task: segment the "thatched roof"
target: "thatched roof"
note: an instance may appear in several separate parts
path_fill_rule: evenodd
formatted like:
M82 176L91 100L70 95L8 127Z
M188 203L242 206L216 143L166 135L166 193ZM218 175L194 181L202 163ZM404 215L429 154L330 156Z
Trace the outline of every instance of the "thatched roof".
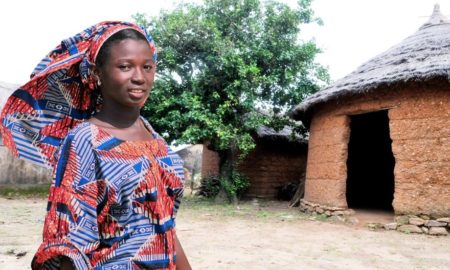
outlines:
M292 129L286 126L281 130L277 132L272 128L265 126L260 126L257 130L256 132L258 137L271 137L275 139L276 138L283 138L283 139L287 138L291 135L292 131Z
M12 93L14 91L20 86L18 85L2 82L0 80L0 109L4 107L3 106L6 102L6 101Z
M273 152L283 153L283 155L287 155L290 153L296 155L308 152L307 151L308 139L307 137L303 137L298 134L292 134L292 128L286 125L281 131L277 131L272 128L265 126L260 126L256 131L255 137L257 146Z
M262 139L274 141L274 142L279 141L283 141L292 143L305 144L307 143L308 139L308 138L301 137L300 135L296 134L292 134L293 131L291 127L287 126L285 126L282 130L276 131L275 129L265 126L260 126L256 131L256 133L257 137Z
M329 86L323 89L307 98L294 109L291 115L294 119L300 119L308 121L308 112L317 105L333 100L352 95L360 95L375 89L401 83L412 82L422 82L437 78L443 78L450 81L450 20L442 15L437 4L434 9L433 13L428 22L423 25L416 33L404 40L399 44L373 58L359 67L353 72Z

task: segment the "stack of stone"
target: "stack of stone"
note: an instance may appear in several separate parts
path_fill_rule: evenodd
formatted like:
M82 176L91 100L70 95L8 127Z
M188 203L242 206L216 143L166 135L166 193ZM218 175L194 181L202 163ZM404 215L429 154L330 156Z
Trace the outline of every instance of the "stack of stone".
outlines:
M354 214L354 211L350 209L346 208L338 207L333 207L312 203L302 199L300 202L300 211L310 214L325 215L328 217L333 216L349 216Z
M434 219L426 215L421 215L417 216L413 215L403 215L401 216L397 216L394 223L385 224L384 227L389 230L395 230L407 233L422 233L432 235L448 235L450 230L450 217L446 217Z
M440 235L445 236L450 234L450 217L435 218L425 215L401 215L395 217L395 222L384 224L376 224L378 228L383 228L387 230L395 230L406 233L415 233L433 235ZM348 217L350 217L355 213L352 209L337 207L331 207L309 202L303 199L300 202L300 211L310 214L320 215L324 215L327 217L335 217L343 221L349 221Z

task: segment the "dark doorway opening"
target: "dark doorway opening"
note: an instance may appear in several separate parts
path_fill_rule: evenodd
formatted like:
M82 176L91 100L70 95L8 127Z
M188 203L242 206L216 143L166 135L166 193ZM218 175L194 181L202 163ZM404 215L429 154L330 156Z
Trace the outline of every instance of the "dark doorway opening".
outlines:
M350 138L348 146L347 175L346 195L348 208L359 208L385 210L393 211L392 203L394 192L394 170L395 160L393 156L391 145L392 140L390 139L388 110L381 111L358 115L350 116Z

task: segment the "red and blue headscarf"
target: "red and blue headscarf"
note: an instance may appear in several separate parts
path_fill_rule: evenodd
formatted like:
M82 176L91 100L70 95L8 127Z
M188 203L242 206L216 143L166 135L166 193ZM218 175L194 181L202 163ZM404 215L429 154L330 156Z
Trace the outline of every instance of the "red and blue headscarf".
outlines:
M0 128L5 146L9 148L14 156L28 160L38 165L53 169L54 161L54 153L69 130L82 121L91 117L98 104L98 90L91 68L94 63L100 48L107 39L117 32L124 29L134 29L143 34L147 39L153 54L153 59L156 63L156 48L151 37L143 28L128 22L112 21L106 21L95 25L72 37L64 40L41 61L32 72L30 81L15 91L8 99L1 113L0 120L1 124Z

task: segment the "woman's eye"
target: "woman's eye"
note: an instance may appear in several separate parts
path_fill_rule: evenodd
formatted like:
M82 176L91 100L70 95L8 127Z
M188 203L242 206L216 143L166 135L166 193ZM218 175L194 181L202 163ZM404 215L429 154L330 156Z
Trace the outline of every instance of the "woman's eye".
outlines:
M122 70L128 70L131 68L127 65L119 65L119 69Z
M152 65L146 65L145 64L144 69L148 71L152 70Z

